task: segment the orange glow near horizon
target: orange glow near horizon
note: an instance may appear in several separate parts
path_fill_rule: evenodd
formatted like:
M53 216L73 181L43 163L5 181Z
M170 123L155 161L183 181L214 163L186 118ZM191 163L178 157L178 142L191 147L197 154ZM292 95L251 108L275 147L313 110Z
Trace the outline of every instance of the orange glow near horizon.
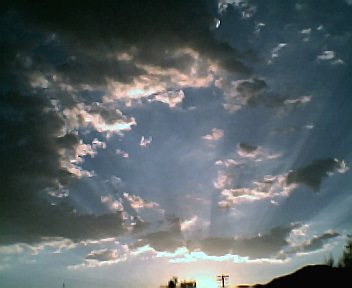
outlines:
M200 277L198 281L197 279L197 287L204 288L218 288L218 284L214 279L210 279L210 277L209 277L203 276L205 277Z

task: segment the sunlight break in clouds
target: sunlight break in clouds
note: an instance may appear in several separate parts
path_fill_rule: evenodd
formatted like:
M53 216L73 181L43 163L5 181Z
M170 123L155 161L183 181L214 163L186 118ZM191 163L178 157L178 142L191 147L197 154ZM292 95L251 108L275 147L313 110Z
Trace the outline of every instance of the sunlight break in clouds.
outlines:
M136 125L135 119L132 117L127 117L122 114L120 110L104 105L92 104L94 105L89 106L81 104L77 104L73 109L67 109L63 111L64 116L69 120L68 124L71 126L81 126L85 127L89 125L93 127L99 132L118 132L131 129L131 126Z
M207 260L219 262L223 262L244 263L270 263L275 264L275 263L279 264L284 262L282 260L266 258L260 259L250 259L247 257L243 257L236 255L231 254L227 254L222 256L211 256L201 251L196 251L190 252L186 249L185 251L181 250L177 253L182 255L166 255L168 256L172 256L172 257L169 261L169 262L174 263L187 263L200 261ZM176 256L182 256L184 257L174 257ZM182 254L183 251L183 255Z
M179 57L183 62L185 57L189 60L180 69L168 68L160 70L153 66L142 64L138 64L138 58L135 60L138 67L148 72L145 75L138 77L131 83L123 83L111 81L108 86L111 94L104 97L106 102L111 101L113 98L129 102L139 100L137 99L146 98L150 101L158 101L168 104L172 109L182 102L184 95L182 88L189 87L197 88L210 86L214 81L214 74L219 73L226 73L218 65L203 57L197 52L191 49L187 48L176 51L165 51L165 56L176 61Z
M250 259L247 257L243 257L236 255L228 254L221 256L214 256L208 255L201 251L191 251L185 247L180 247L174 252L158 252L149 246L142 246L138 250L130 252L132 255L137 256L151 257L152 254L156 258L163 258L167 259L171 263L186 263L202 261L210 260L211 261L222 262L245 263L275 263L279 264L284 262L279 259L262 258L258 259ZM148 253L151 256L147 256Z
M191 229L196 223L198 219L198 216L196 215L189 220L185 220L181 223L180 227L181 231L183 231Z
M236 205L243 202L250 202L257 201L265 199L269 199L273 201L272 203L277 203L276 199L284 197L288 197L290 194L297 186L296 184L287 185L286 180L286 176L265 176L263 181L253 181L254 188L223 189L221 193L224 199L218 203L220 207L228 207L228 205Z

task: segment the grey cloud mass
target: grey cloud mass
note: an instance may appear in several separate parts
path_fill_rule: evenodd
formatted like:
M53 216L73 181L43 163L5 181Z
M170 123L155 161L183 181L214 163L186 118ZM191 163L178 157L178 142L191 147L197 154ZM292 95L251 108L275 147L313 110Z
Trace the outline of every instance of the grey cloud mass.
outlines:
M132 245L131 244L131 248L135 248L142 247L148 245L149 245L157 251L165 252L164 251L170 252L174 252L178 249L177 248L181 247L185 245L185 242L180 238L181 234L180 233L176 234L171 231L160 231L151 233L142 236L141 240Z
M240 83L236 88L237 92L242 96L240 96L247 105L252 106L256 106L257 104L257 99L259 96L261 91L265 89L267 86L266 82L262 80L257 79L253 79L253 82L245 81Z
M5 92L1 98L2 105L1 122L7 130L2 130L2 142L1 157L2 161L1 178L1 238L1 243L9 243L18 241L30 243L40 241L42 237L66 237L76 240L106 236L119 235L124 231L122 217L118 214L114 214L101 216L76 214L73 207L64 201L60 201L56 207L51 205L54 200L49 194L65 194L63 189L77 180L80 172L74 171L71 163L77 156L77 151L80 142L77 133L65 131L65 120L58 114L53 105L41 90L36 93L26 92L27 87L23 87L24 92ZM107 122L111 123L122 118L121 114L102 109L93 109L92 113L101 113Z
M184 70L189 64L189 59L187 55L182 55L178 57L169 56L174 54L174 50L180 48L191 48L199 52L204 56L216 62L225 69L233 73L248 75L251 71L238 59L240 55L226 43L220 43L214 39L209 28L213 18L203 1L141 1L137 0L128 2L122 1L107 1L103 2L93 1L85 1L83 5L81 1L63 1L59 3L34 2L29 5L24 1L15 1L19 10L24 12L25 17L32 19L32 23L41 30L44 28L46 32L58 32L69 40L76 42L79 54L85 51L96 56L97 48L109 54L114 47L119 52L128 52L139 63L152 64L164 69L169 68ZM143 74L143 70L133 68L133 64L129 65L125 60L115 66L110 60L102 58L85 61L85 67L79 65L79 55L76 61L63 65L62 69L74 77L87 77L84 81L90 80L92 75L98 74L92 82L103 80L101 73L102 64L109 69L104 71L105 77L115 76L117 80L130 82L137 74ZM122 74L119 73L119 66L128 65ZM74 81L82 82L78 78ZM80 71L81 76L75 73Z
M244 152L247 153L251 153L257 150L258 148L258 146L248 143L247 143L244 142L239 144L239 148Z
M317 236L315 236L307 242L297 246L293 249L288 251L290 252L289 253L293 252L302 253L315 251L323 248L324 244L326 244L329 240L337 237L341 235L337 232L333 231L329 231Z
M162 252L166 251L168 252L172 252L176 251L179 247L185 246L185 242L181 233L180 220L179 218L173 215L167 215L166 219L166 223L167 229L140 235L138 240L129 247L133 249L141 247L148 245L157 251L161 251Z
M49 223L57 221L65 213L72 223L88 220L86 225L96 225L100 220L94 216L83 217L72 213L73 209L60 203L55 207L50 207L50 201L44 191L63 189L71 182L76 180L81 172L73 169L71 162L77 157L77 149L80 142L78 133L73 132L71 127L84 127L87 121L100 132L104 130L99 126L129 123L134 123L132 119L125 116L118 110L88 99L73 86L82 87L87 84L91 87L100 87L107 84L110 79L123 83L131 83L133 79L147 73L143 68L136 67L135 63L154 65L164 69L174 68L178 70L187 71L189 64L193 61L188 54L175 54L175 48L191 48L232 72L248 74L249 69L237 59L239 55L230 46L215 40L209 30L209 22L213 19L203 4L195 1L160 2L156 5L142 1L124 2L120 0L119 5L110 1L103 3L89 1L82 5L80 1L65 1L58 3L16 1L5 4L3 29L10 27L11 16L17 18L18 13L23 16L14 29L20 30L22 23L30 23L23 33L22 39L6 31L5 56L5 76L16 80L15 91L2 92L2 124L7 128L3 137L2 162L6 169L2 169L1 181L2 187L2 210L3 222L2 234L5 242L15 240L22 230L21 241L30 241L39 240L41 236L57 236L77 238L91 237L91 233L68 231L74 226L65 228L63 221L54 223L52 229L40 231L46 224L37 220L42 218ZM36 50L66 43L67 50L59 55L52 61L46 53L37 58ZM36 210L22 223L22 212L13 216L14 208L25 209ZM119 59L109 54L117 50L119 54L127 52L134 61ZM112 235L118 234L122 229L120 217L113 214L107 217L116 220L117 229ZM38 35L38 40L33 44L25 39L31 35ZM17 48L17 53L10 52L13 47ZM31 229L22 229L30 223ZM11 233L6 229L12 225ZM83 100L87 105L78 104ZM99 53L105 51L106 57ZM16 66L12 65L12 61L17 62ZM5 91L11 89L5 85ZM94 115L101 116L95 120ZM61 106L55 107L58 102Z
M95 87L100 87L108 84L109 79L113 79L119 82L126 83L132 82L134 77L137 77L146 73L143 69L136 67L132 61L127 61L114 59L113 57L105 59L98 59L95 57L90 57L86 54L78 57L70 58L64 63L58 66L56 70L65 82L74 85L81 85L88 84Z
M285 227L274 227L269 233L248 238L207 238L201 241L200 245L201 249L209 255L221 256L227 254L233 254L245 257L247 256L253 259L260 258L266 258L275 257L284 247L288 245L287 238L292 229L296 228L297 224L292 224L291 226Z
M312 163L308 165L289 172L286 179L287 184L298 183L302 183L308 186L314 190L314 191L318 191L322 182L323 178L327 177L329 172L334 172L339 166L339 162L334 159L315 159Z

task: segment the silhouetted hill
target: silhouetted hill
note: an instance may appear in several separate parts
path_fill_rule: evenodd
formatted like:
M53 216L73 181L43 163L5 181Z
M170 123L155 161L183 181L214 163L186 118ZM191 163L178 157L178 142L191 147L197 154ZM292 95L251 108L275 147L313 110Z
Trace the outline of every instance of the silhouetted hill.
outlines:
M351 287L352 269L331 267L327 265L310 265L302 268L290 274L275 278L267 284L257 284L251 287L260 288L289 288L293 287L298 288L321 288L325 288Z

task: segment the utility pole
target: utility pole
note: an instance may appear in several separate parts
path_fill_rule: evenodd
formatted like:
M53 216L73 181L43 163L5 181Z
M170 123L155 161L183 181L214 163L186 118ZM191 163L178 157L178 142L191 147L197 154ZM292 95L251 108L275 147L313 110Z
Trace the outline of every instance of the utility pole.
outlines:
M217 276L217 281L220 282L221 282L221 287L225 287L225 281L228 281L229 277L229 275L226 275L222 274Z

